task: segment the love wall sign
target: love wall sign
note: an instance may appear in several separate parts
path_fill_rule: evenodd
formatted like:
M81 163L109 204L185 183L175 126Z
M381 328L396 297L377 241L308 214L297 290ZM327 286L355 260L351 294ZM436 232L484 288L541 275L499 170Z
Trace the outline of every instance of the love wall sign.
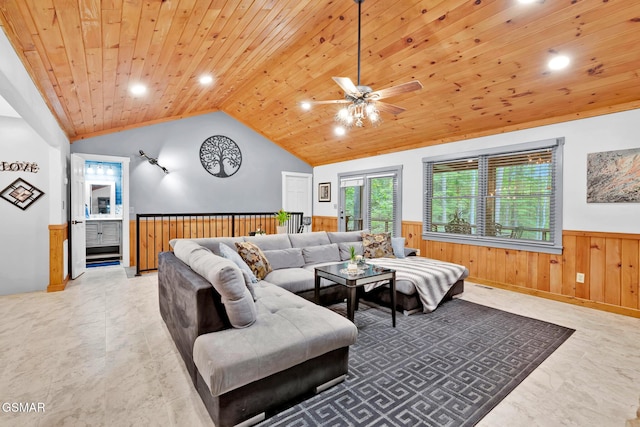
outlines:
M10 162L0 161L0 172L29 172L36 173L39 171L39 167L37 163L33 162L22 162L18 161Z

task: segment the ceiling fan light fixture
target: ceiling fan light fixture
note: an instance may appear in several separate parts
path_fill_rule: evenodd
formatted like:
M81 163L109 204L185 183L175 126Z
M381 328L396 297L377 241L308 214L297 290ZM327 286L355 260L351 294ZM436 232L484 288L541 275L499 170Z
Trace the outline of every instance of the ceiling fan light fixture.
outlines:
M340 109L335 117L336 122L341 126L345 128L358 127L364 127L367 120L372 125L376 125L381 122L379 112L374 103L370 102L361 102L357 103L354 103Z
M366 122L371 125L379 125L381 121L380 111L396 115L404 112L404 108L381 101L382 99L422 89L422 84L417 80L396 85L375 91L369 86L361 84L361 23L362 13L361 6L364 0L353 0L358 6L358 34L357 85L349 77L333 77L334 82L344 91L344 98L340 100L309 101L309 104L348 104L337 111L334 117L339 126L334 129L337 135L349 128L354 127L365 127Z

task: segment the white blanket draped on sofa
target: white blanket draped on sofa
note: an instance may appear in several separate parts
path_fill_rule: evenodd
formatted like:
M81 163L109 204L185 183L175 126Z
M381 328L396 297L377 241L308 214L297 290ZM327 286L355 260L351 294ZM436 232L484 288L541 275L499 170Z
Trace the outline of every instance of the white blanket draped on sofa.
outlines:
M374 265L396 270L396 281L405 280L414 284L424 308L425 313L435 310L438 305L449 290L457 281L467 277L468 271L464 266L426 258L412 256L412 257L400 259L384 258L367 259L367 263ZM374 284L365 285L365 291L369 291L387 282L372 283Z

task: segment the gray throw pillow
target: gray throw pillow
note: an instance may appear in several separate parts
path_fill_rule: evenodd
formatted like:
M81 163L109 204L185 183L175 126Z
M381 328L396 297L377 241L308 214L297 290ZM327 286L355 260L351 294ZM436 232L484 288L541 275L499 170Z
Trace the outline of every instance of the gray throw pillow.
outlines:
M391 240L392 247L394 255L398 258L405 258L405 254L404 250L405 244L405 238L403 237L392 237Z
M350 249L353 245L356 255L363 255L363 246L362 241L355 241L353 242L346 242L338 243L340 255L341 260L345 261L350 259Z
M338 244L332 244L307 247L302 249L303 256L306 264L315 264L329 262L337 262L341 261L340 256Z
M288 268L297 268L305 266L305 260L303 256L301 248L292 248L290 249L268 250L262 251L268 260L273 270Z
M274 235L268 235L248 236L244 237L244 241L253 243L257 246L262 250L269 250L286 249L292 247L289 239L287 234L276 234Z
M349 242L362 241L362 232L368 233L370 231L368 230L361 230L346 232L327 232L328 237L332 243L342 243Z
M233 262L244 272L248 274L252 283L257 283L258 280L250 268L242 258L235 250L223 243L219 244L220 255L227 259L231 260Z
M326 232L324 230L319 232L303 233L293 234L289 234L288 236L291 243L292 247L299 248L306 248L306 247L323 245L331 243Z

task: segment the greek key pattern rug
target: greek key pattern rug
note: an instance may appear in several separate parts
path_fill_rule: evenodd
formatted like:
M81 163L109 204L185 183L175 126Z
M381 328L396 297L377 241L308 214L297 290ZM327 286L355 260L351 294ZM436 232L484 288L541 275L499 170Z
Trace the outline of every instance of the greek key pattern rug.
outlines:
M264 421L260 426L337 426L472 426L478 422L572 334L574 330L553 324L517 315L458 299L445 303L432 313L398 317L397 329L392 328L389 310L360 305L360 310L355 313L355 322L359 330L358 341L350 349L349 372L347 380ZM340 312L346 310L343 304L331 307Z

